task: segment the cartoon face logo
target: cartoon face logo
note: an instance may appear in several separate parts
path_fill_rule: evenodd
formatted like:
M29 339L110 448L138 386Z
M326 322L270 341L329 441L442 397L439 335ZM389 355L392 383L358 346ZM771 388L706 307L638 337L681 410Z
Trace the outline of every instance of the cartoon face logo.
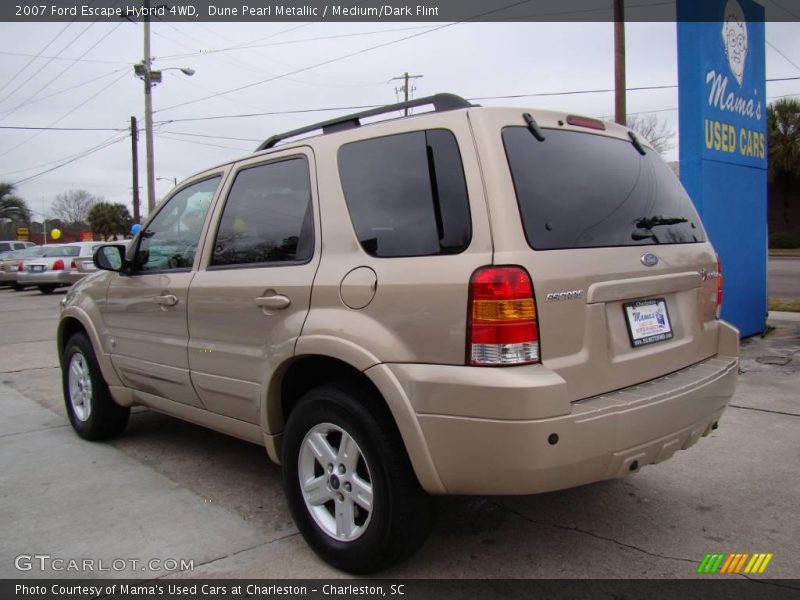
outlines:
M746 22L743 10L736 0L728 0L725 8L722 31L723 42L730 69L739 85L743 85L744 70L748 47L748 40Z

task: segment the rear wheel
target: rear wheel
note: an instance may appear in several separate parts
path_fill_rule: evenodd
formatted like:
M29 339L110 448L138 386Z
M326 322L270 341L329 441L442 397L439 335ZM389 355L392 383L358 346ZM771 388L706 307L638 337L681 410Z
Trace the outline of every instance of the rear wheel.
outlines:
M15 291L20 291L24 290L24 286L21 285L15 282L13 282L10 284L12 289Z
M39 285L38 288L42 294L50 294L54 292L57 287L57 285L53 284L42 284L44 285Z
M416 478L395 425L372 390L360 384L342 383L322 386L307 393L292 411L286 427L283 448L283 478L285 492L297 526L313 550L328 563L347 572L364 574L385 568L406 558L420 547L428 535L433 519L433 499L422 490Z
M62 357L62 380L66 409L70 422L78 435L89 440L109 439L118 436L124 431L129 418L130 408L120 406L114 402L100 370L91 344L84 333L77 333L69 339Z

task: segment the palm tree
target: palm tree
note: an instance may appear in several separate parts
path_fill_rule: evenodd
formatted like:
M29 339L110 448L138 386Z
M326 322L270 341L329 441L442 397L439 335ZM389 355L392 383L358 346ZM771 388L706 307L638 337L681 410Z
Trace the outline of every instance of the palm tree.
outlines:
M800 178L800 101L793 98L784 98L775 102L768 107L768 171L770 180L780 185L783 197L783 216L785 224L789 227L789 206L792 187Z
M131 223L131 217L127 207L119 203L98 202L89 209L86 218L93 232L101 235L107 240L112 238L118 234L125 235L129 230Z
M0 221L7 220L28 224L30 223L30 212L24 200L15 195L14 196L15 188L14 184L6 182L0 182Z

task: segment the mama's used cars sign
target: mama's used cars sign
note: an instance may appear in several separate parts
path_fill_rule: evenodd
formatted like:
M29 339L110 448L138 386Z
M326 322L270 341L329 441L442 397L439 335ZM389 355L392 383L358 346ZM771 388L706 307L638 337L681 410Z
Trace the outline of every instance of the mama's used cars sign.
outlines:
M744 336L764 330L766 315L766 176L767 160L764 13L763 7L750 0L679 0L677 4L680 129L680 169L682 181L698 207L712 242L721 256L725 281L723 317L738 327Z
M706 43L712 46L705 48L705 54L709 59L706 64L705 84L706 104L704 112L704 155L722 160L728 160L763 166L766 159L766 101L764 91L764 68L763 51L759 62L758 43L763 49L763 25L759 39L757 30L753 32L755 39L750 40L746 16L742 7L737 0L727 0L718 39L705 38Z

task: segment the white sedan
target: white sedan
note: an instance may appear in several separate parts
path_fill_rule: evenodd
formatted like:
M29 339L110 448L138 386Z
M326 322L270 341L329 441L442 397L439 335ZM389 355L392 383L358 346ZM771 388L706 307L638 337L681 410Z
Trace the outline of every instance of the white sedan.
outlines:
M71 285L93 271L92 258L94 250L103 243L97 242L77 242L75 243L49 246L42 257L21 263L17 275L17 283L22 286L37 286L42 293L51 293L58 287Z

